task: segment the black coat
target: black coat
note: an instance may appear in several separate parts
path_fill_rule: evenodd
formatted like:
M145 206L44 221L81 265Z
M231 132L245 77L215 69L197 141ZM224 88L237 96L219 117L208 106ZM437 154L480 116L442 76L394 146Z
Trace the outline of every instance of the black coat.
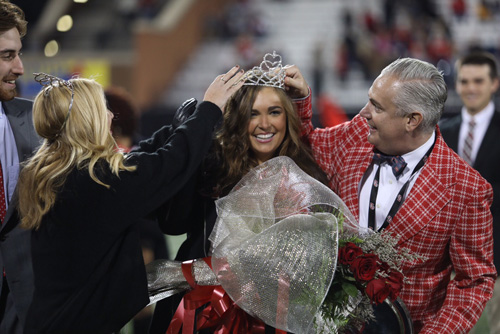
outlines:
M479 149L476 159L472 167L478 171L493 187L494 195L493 203L491 207L491 211L493 216L494 244L494 262L498 271L500 267L500 113L495 111L494 115L491 120ZM458 152L458 142L459 132L462 120L461 114L445 120L440 123L440 129L446 144L456 152Z
M221 110L213 103L206 102L199 104L197 113L173 133L170 127L161 128L150 140L141 143L138 151L131 154L126 163L138 166L135 172L121 172L119 178L111 174L105 163L99 164L97 172L101 180L110 185L110 190L90 179L88 170L74 170L70 173L51 210L43 217L40 229L32 231L32 250L35 278L35 291L33 301L29 311L25 334L88 334L111 333L119 330L149 302L145 269L140 247L138 223L140 218L157 209L182 187L195 171L209 147L214 127L221 116Z

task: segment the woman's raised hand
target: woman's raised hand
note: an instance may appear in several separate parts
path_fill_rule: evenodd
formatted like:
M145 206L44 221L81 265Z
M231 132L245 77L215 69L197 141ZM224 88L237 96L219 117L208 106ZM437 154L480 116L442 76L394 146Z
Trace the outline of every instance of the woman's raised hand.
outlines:
M299 69L296 65L286 66L285 89L288 95L293 99L303 98L309 96L309 87L306 81L301 73Z
M219 106L224 113L224 107L227 101L232 94L241 88L244 82L244 71L239 66L235 66L230 70L224 74L217 76L205 92L204 101L208 101L213 103Z

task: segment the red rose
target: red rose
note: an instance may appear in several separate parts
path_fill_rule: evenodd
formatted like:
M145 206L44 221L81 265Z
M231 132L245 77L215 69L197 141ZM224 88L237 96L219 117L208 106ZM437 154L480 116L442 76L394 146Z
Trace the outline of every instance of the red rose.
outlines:
M386 279L386 283L389 287L390 293L389 298L393 301L397 298L402 288L403 283L403 279L404 277L402 273L396 271L392 271Z
M376 279L369 281L365 289L365 293L370 299L372 301L376 304L380 304L381 303L388 297L390 293L390 289L389 287L383 279Z
M389 273L390 269L390 266L385 262L383 262L379 264L379 266L378 270L381 272Z
M355 259L350 266L350 270L351 270L354 276L357 281L365 282L369 281L373 279L378 268L378 263L377 263L379 259L378 255L372 254L366 254L361 256L360 256Z
M347 242L345 246L341 247L339 250L339 262L344 265L349 265L359 256L363 254L363 252L361 248L354 243L350 242Z

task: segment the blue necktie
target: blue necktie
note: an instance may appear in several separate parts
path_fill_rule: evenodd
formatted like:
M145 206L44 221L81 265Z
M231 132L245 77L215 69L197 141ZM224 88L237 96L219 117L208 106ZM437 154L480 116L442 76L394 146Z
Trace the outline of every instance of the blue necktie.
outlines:
M399 156L396 156L386 155L379 152L375 152L373 158L374 163L380 164L384 162L388 163L392 168L393 173L396 178L402 173L407 165L403 157Z

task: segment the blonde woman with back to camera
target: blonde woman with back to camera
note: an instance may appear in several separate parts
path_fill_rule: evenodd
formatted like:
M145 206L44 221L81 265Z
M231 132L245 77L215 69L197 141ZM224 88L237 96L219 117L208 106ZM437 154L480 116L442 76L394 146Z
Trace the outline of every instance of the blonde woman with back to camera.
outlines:
M165 125L149 139L141 143L138 151L127 155L120 153L110 131L112 116L106 105L103 89L96 81L80 78L66 80L40 73L34 76L44 87L34 100L33 116L35 129L44 140L42 146L23 168L19 181L20 205L23 226L32 230L32 246L35 292L28 314L25 333L76 334L81 333L108 334L119 331L129 320L149 302L146 275L142 257L137 224L138 218L151 213L180 189L196 169L210 146L213 130L221 116L226 100L241 87L243 73L237 66L216 78L206 91L203 102L189 119L175 130Z

